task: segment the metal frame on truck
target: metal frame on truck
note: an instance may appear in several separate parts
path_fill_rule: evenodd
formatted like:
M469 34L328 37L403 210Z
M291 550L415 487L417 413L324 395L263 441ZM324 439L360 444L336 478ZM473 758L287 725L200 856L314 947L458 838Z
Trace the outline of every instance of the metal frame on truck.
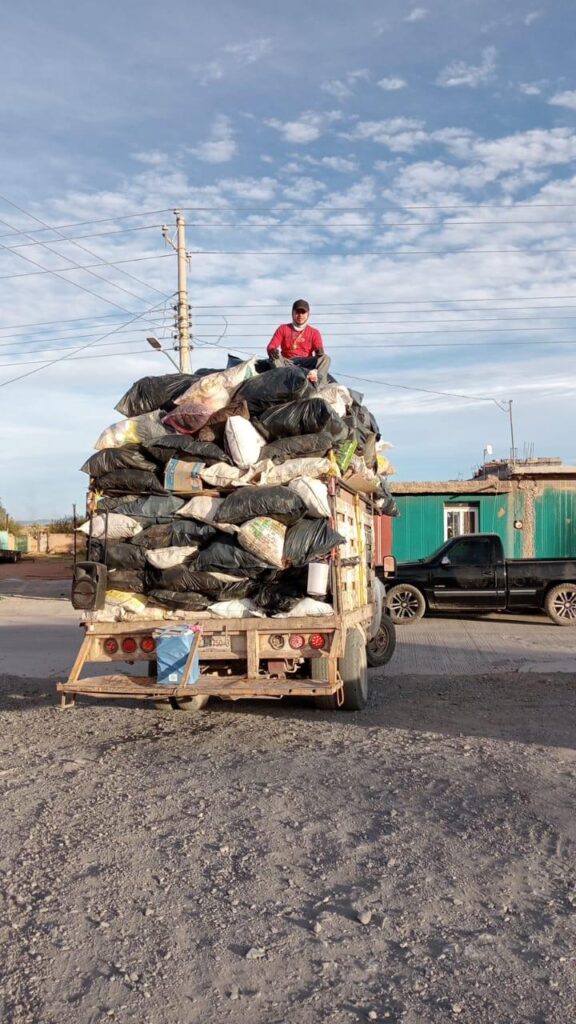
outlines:
M335 477L329 483L332 525L346 540L331 552L331 591L334 614L310 617L280 617L224 619L205 612L191 613L175 621L201 626L197 649L190 654L183 679L177 687L157 686L153 632L163 621L142 619L112 623L97 621L98 613L90 613L93 620L86 623L83 643L67 680L56 685L64 708L73 705L77 696L170 701L173 706L193 710L202 707L211 696L226 700L251 699L279 699L285 696L313 697L319 707L359 709L365 705L368 692L366 645L380 626L375 616L375 587L373 531L373 506L369 497L352 489ZM146 675L108 674L79 678L87 663L109 664L120 661L148 663ZM194 683L187 682L195 652L200 658L200 676Z

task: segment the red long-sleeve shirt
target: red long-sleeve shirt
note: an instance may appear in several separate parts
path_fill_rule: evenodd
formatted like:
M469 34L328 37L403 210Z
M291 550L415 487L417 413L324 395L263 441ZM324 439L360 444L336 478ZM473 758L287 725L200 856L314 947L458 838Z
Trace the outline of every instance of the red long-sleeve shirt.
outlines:
M302 331L296 331L291 322L278 327L267 347L267 351L269 355L275 350L280 348L282 356L289 359L300 357L308 357L324 353L323 341L320 332L307 324Z

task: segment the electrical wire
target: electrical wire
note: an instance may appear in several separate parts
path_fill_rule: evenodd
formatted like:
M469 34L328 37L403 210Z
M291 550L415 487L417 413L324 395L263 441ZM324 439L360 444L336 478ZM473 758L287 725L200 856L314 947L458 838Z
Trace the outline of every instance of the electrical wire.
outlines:
M74 350L70 353L49 361L39 367L0 383L0 387L4 387L9 384L17 382L53 365L69 358L99 342L102 341L116 333L121 328L114 328L102 336ZM161 303L140 313L133 317L133 322L144 318L151 312L155 311Z
M158 223L113 231L90 233L74 236L60 236L67 241L73 242L79 240L94 238L109 237L153 229L160 230L164 226ZM47 227L43 229L36 229L30 232L16 231L4 234L0 234L0 239L12 237L16 236L37 234L41 231L51 231L58 234L63 229L56 227ZM7 246L11 251L21 248L32 247L30 246L41 244L41 240L37 240L15 244L11 246ZM57 239L49 239L46 241L57 241Z
M207 255L231 255L280 256L327 256L331 258L353 258L367 256L401 256L440 255L444 257L458 256L463 254L520 255L534 256L554 254L566 254L575 253L576 249L531 249L524 247L517 247L508 249L478 249L466 248L450 250L434 249L421 249L408 252L396 249L382 250L365 250L350 252L338 252L332 251L327 253L316 250L216 250L194 249L190 250L192 256Z
M103 265L102 263L87 265L80 265L76 268L62 268L58 271L43 268L39 271L35 271L24 274L18 274L0 275L0 280L10 280L41 276L45 274L54 274L59 275L72 272L77 269L84 270ZM110 265L115 267L124 264L172 258L176 253L170 252L169 253L112 261ZM21 257L34 264L36 262L27 257ZM118 309L127 312L122 306L117 306ZM101 296L96 295L97 298L102 299ZM77 287L81 288L83 287L77 284ZM36 263L37 266L42 266ZM112 305L117 305L111 302Z

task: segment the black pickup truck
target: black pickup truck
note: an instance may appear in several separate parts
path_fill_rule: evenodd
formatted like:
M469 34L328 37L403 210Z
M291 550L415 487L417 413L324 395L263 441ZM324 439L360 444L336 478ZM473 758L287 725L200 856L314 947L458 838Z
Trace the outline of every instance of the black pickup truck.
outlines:
M576 558L505 560L501 538L493 534L468 534L451 539L425 559L397 564L394 574L386 577L387 605L392 621L398 625L410 624L420 619L428 611L450 611L481 612L523 609L543 609L556 625L576 626Z

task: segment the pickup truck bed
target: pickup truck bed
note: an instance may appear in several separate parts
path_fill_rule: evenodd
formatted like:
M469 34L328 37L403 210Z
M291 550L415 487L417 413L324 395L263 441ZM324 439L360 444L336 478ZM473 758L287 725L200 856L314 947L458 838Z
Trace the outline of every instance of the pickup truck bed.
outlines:
M15 563L21 559L21 553L20 551L5 549L0 549L0 563L2 562Z

